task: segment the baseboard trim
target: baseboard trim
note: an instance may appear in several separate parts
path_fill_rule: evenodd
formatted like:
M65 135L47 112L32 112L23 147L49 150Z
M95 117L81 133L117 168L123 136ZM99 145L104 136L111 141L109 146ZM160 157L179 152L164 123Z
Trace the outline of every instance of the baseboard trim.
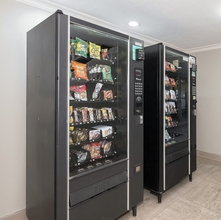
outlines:
M27 219L26 213L26 209L22 209L24 210L21 210L12 214L5 216L0 218L0 220L23 220Z
M197 156L200 157L209 159L221 162L221 155L219 155L215 154L202 151L197 150Z

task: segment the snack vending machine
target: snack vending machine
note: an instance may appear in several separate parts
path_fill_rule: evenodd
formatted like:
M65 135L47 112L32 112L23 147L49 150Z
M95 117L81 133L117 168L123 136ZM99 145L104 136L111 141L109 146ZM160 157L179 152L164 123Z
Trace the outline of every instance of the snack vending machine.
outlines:
M58 11L28 32L27 37L27 194L27 217L32 220L95 220L104 219L113 220L131 209L136 216L136 206L143 201L143 57L143 42L125 35L63 14L59 9Z
M192 135L190 135L192 122L191 123L190 98L190 74L189 55L166 46L162 44L158 44L149 47L145 47L145 62L144 66L145 72L145 80L144 123L144 187L149 190L154 194L158 196L158 202L161 202L163 192L169 189L181 181L184 177L189 176L190 182L192 179L192 175L194 164L196 160L196 153L191 148Z

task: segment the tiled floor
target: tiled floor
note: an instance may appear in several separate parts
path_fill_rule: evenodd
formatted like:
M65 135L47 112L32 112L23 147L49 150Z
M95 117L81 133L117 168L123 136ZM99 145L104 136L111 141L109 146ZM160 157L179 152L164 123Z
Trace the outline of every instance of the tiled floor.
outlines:
M159 204L157 201L157 197L153 195L148 191L144 189L144 199L143 203L138 206L137 215L135 218L130 211L117 220L221 220L221 162L218 162L198 157L198 162L197 170L193 174L193 181L189 183L189 177L185 178L182 182L163 194L162 199L162 203ZM21 215L14 218L7 218L7 220L27 220L22 212Z
M182 182L177 185L163 194L162 198L162 202L160 205L157 201L157 197L151 194L146 189L144 192L144 202L138 206L137 215L136 217L133 217L131 211L117 220L221 220L221 162L218 162L211 160L198 157L197 167L197 171L193 172L193 181L189 183L189 177L185 178Z

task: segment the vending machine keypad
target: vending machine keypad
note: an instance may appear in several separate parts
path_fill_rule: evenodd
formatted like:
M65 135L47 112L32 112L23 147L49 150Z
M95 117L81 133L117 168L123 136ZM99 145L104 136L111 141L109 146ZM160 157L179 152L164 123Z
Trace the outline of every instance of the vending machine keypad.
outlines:
M134 104L135 108L134 113L135 115L139 115L143 114L143 71L142 69L138 69L136 68L134 72L135 76L134 77L135 80L134 81L135 84L134 85L135 90L134 91Z

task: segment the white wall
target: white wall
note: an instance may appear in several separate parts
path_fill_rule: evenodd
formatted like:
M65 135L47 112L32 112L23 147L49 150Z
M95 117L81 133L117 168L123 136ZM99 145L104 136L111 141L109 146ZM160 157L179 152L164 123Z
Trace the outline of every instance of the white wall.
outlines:
M0 74L0 148L0 218L25 208L26 204L26 150L26 135L25 131L26 127L26 32L51 14L40 10L17 2L13 0L0 0Z
M195 53L194 54L197 58L198 71L197 72L197 97L198 101L197 106L197 144L198 150L214 154L221 155L221 144L220 140L221 136L221 49L216 49L218 50L213 50Z

